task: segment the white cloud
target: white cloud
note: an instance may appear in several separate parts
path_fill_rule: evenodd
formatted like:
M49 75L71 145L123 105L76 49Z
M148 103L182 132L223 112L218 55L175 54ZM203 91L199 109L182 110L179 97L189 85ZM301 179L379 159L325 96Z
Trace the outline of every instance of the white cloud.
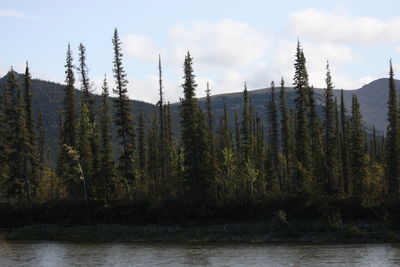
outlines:
M363 77L359 79L359 82L363 84L362 85L368 84L377 79L375 78L373 78L369 76L365 77Z
M0 10L0 17L7 17L22 18L26 18L31 17L25 14L25 13L9 10Z
M122 44L123 44L123 48L125 52L128 57L140 60L146 62L156 62L158 55L161 52L155 46L150 38L146 36L142 35L129 34L124 37Z
M290 18L287 30L294 35L302 37L308 37L318 41L323 41L347 43L369 44L392 41L394 42L400 40L400 18L395 18L387 20L384 20L372 17L368 17L352 16L348 14L338 14L323 12L313 9L305 9L290 14L289 17Z
M212 66L239 67L247 66L263 57L265 55L268 45L268 41L267 36L263 33L258 31L247 24L242 22L238 22L230 19L226 19L216 22L198 21L187 27L182 25L178 25L171 28L168 32L168 36L174 51L173 54L174 59L181 61L182 56L188 51L195 55L198 62Z

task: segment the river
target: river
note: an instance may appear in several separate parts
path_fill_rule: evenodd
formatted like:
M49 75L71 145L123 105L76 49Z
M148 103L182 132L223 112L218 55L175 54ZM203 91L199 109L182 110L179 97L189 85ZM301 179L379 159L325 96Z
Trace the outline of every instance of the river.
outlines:
M209 244L205 245L183 244L151 244L95 243L90 244L55 242L41 242L1 241L0 250L0 266L142 266L364 266L400 266L400 244Z

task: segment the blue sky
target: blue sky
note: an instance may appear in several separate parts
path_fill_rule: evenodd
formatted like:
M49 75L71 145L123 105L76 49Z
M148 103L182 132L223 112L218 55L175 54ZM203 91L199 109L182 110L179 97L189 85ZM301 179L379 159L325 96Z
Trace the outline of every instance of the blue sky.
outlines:
M206 82L210 82L212 91L216 93L232 92L241 90L246 80L250 89L262 88L283 76L288 84L292 84L294 54L297 38L303 43L311 81L316 87L323 87L326 59L331 62L333 78L336 88L355 89L374 79L387 76L388 62L392 57L396 69L400 71L400 18L398 1L309 1L240 1L180 1L19 1L2 1L0 8L0 31L3 37L0 43L0 75L4 75L11 65L18 71L23 71L24 63L28 59L34 77L60 82L64 81L64 67L66 47L69 41L77 58L77 46L82 42L86 47L91 79L95 90L99 91L101 79L106 73L112 86L112 45L111 40L114 28L118 28L124 49L124 64L130 81L129 92L131 98L154 102L157 98L157 55L162 54L166 98L171 101L177 101L181 95L182 64L185 52L190 50L194 59L194 67L198 85L198 96L203 96Z

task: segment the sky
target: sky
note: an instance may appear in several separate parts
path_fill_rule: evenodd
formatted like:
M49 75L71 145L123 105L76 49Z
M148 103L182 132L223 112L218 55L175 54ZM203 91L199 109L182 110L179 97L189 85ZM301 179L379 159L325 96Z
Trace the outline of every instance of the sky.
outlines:
M158 55L161 54L162 61L165 98L172 102L178 101L182 94L183 63L185 55L189 50L194 59L194 71L198 85L197 96L205 96L206 83L209 82L212 94L242 91L245 81L250 90L264 88L274 81L278 83L282 76L289 86L293 81L293 66L297 40L301 41L307 61L310 83L319 88L325 88L325 65L329 60L334 84L337 89L355 89L378 78L387 77L389 60L392 59L396 72L400 70L400 1L357 1L315 1L310 0L296 1L236 1L216 0L188 1L170 0L166 1L82 0L57 1L51 0L18 0L10 1L0 0L0 30L2 37L0 43L0 76L5 75L12 65L17 72L23 72L28 60L33 77L63 83L65 79L64 75L65 55L68 43L72 46L76 65L79 44L83 43L86 48L90 79L95 92L100 93L102 80L105 74L110 86L114 86L112 71L113 63L112 36L116 27L123 45L123 64L129 79L129 96L134 99L155 103L158 98ZM75 87L80 88L79 79Z

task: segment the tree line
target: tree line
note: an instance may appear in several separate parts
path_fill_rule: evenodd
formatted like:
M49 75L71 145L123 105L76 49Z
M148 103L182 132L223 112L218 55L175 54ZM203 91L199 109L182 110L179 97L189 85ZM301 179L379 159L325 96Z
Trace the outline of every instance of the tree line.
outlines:
M271 83L271 95L266 105L267 121L262 121L254 111L245 82L243 93L243 108L240 114L228 114L226 104L222 118L216 118L213 112L210 85L206 86L206 108L200 108L196 95L197 86L193 66L193 59L189 52L185 56L183 67L183 97L180 102L180 136L173 135L171 109L163 97L162 63L159 57L158 108L151 121L145 121L142 113L134 119L128 95L128 79L124 68L121 42L116 29L113 36L113 84L111 93L108 78L103 78L101 103L96 103L86 61L86 50L83 44L79 45L78 63L75 67L71 48L68 44L65 67L65 92L62 112L59 116L59 147L56 167L52 168L46 162L44 154L45 132L41 114L33 114L30 70L27 62L23 83L17 84L15 71L11 68L7 75L8 80L0 100L0 196L2 203L14 204L25 203L44 203L52 201L84 201L89 212L89 203L95 201L110 205L119 201L133 205L141 201L162 202L174 199L194 207L198 213L206 213L208 206L258 202L272 196L299 195L309 198L322 195L340 199L350 199L363 206L375 206L398 194L400 174L400 122L398 100L391 61L389 75L388 124L386 136L377 135L375 128L369 129L363 126L358 96L353 95L350 107L346 107L342 93L339 100L333 97L334 85L328 62L326 66L326 83L322 117L318 113L313 88L309 81L304 52L299 41L295 53L293 85L296 95L294 109L288 106L285 82L282 78L279 84ZM83 93L77 107L74 95L78 83ZM112 123L117 129L118 144L112 144ZM234 128L230 123L230 117L234 118Z

